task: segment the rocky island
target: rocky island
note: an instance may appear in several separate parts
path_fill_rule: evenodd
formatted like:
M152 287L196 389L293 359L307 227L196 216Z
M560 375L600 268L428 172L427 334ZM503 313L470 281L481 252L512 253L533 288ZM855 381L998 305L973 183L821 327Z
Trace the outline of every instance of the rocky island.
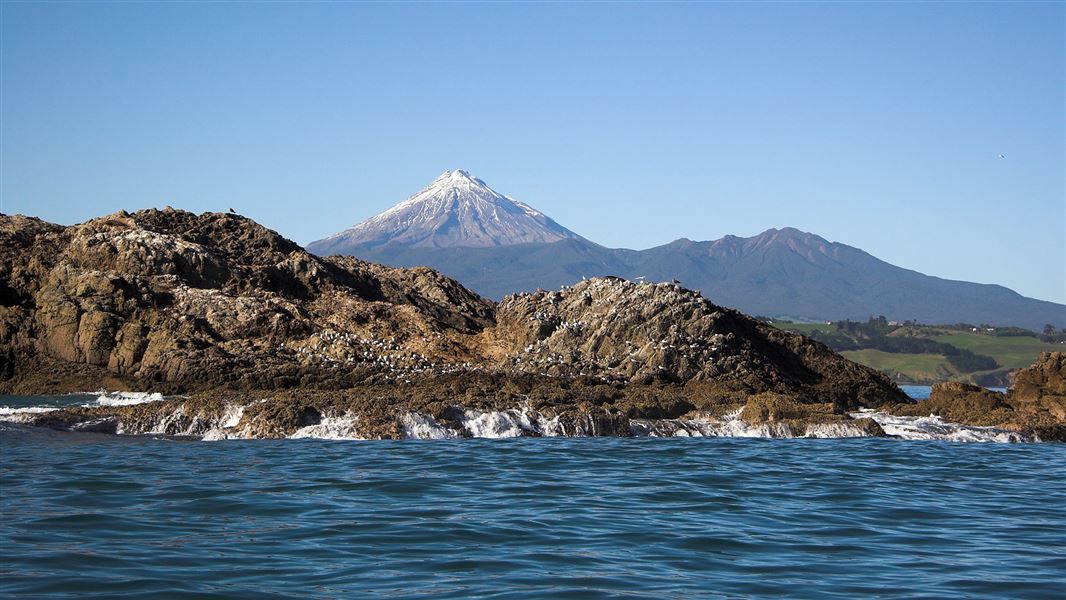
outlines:
M101 389L161 392L168 399L129 406L81 407L8 416L30 424L63 429L221 438L269 438L314 435L357 438L452 437L487 435L762 435L772 437L828 437L886 435L872 414L917 415L934 412L961 424L999 428L1032 438L1063 440L1063 354L1047 355L1040 364L1020 374L1014 390L1005 395L958 385L938 386L929 401L916 404L883 374L847 360L820 343L755 320L673 283L638 283L611 277L590 279L559 290L516 294L494 304L429 268L391 268L341 256L317 257L275 232L237 214L192 213L169 208L115 214L67 227L21 216L0 216L0 393L52 394Z

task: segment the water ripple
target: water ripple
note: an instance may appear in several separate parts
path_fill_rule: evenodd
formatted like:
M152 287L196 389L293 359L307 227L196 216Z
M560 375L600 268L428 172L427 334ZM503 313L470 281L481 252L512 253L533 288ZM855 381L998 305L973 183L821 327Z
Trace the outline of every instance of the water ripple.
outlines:
M968 445L864 439L831 440L534 438L421 442L233 441L206 443L65 433L11 426L1 432L0 595L8 597L235 598L544 598L909 597L1048 598L1061 593L1066 567L1066 445Z

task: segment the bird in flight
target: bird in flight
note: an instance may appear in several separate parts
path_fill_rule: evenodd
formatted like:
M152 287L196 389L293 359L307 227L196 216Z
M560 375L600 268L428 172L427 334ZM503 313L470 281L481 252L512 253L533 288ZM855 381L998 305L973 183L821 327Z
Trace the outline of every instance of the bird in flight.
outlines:
M1002 160L1006 158L1004 154L1000 153L1001 154L998 154L997 158Z

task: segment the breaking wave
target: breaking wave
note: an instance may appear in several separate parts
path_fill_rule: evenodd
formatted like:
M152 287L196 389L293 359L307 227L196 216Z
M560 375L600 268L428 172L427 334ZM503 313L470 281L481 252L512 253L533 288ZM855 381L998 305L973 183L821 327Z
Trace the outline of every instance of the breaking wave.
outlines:
M423 413L409 412L397 416L398 431L404 439L434 440L462 438L570 437L625 436L659 438L678 437L779 438L846 438L872 436L867 418L877 423L887 436L907 440L938 440L956 442L994 442L1005 443L1040 442L1038 437L993 427L978 427L949 422L938 416L896 416L881 411L865 409L850 414L856 420L806 424L775 422L752 424L741 419L739 410L717 417L703 416L675 419L632 419L604 413L544 414L525 405L508 410L454 409L443 422ZM199 438L208 441L262 437L262 432L269 423L247 422L244 405L227 405L222 412L190 412L183 401L161 410L148 420L132 421L111 417L90 420L70 426L71 430L134 435L143 434ZM18 423L32 422L36 415L72 406L93 407L115 407L164 401L165 397L160 393L113 392L105 393L42 397L3 397L8 405L0 406L0 420ZM327 415L290 433L290 439L309 438L336 440L368 439L359 429L359 414L346 413L338 415Z
M935 415L923 416L897 416L869 409L865 409L851 415L858 418L869 418L877 422L888 435L910 440L939 440L959 442L995 442L1006 443L1039 442L1040 438L993 427L981 427L964 425L948 422Z
M106 392L96 398L95 405L100 406L126 406L161 401L165 399L161 393L133 392L122 392L106 393Z
M365 439L358 434L357 427L358 417L349 413L338 417L323 416L318 423L302 427L290 435L290 439L310 438L332 440L358 440Z
M6 396L0 399L0 413L0 417L10 417L5 419L11 421L25 421L19 418L20 412L29 415L50 412L63 408L78 407L109 407L126 406L161 401L167 399L160 393L118 391L114 392L101 391L92 393L80 393L52 396Z
M555 437L567 434L560 424L559 416L547 417L536 411L532 411L526 408L517 408L512 410L498 411L464 410L462 424L472 437L485 438L509 438L530 435L546 437Z
M401 415L400 422L405 438L410 439L450 439L462 437L458 431L441 425L431 416L412 412Z

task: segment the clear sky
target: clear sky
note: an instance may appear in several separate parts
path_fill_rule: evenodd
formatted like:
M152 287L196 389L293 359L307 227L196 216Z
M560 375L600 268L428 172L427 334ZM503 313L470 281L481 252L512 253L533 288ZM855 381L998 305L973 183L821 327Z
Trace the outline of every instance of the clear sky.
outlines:
M1038 298L1066 302L1066 14L1063 2L645 4L327 3L4 3L0 4L0 210L70 224L122 209L170 205L195 211L236 209L302 243L329 235L403 200L447 169L465 168L498 190L537 207L574 231L605 245L644 248L684 237L701 240L789 225L861 248L892 263L942 277L1003 284Z

